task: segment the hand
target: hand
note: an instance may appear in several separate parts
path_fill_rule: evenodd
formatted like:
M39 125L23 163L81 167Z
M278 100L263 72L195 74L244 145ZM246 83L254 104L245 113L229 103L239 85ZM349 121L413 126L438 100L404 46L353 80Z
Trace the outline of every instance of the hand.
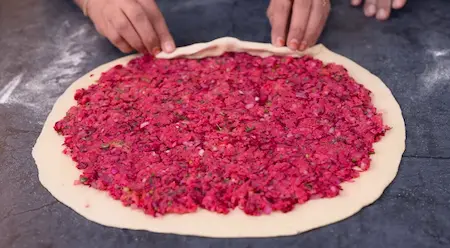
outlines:
M286 45L293 50L303 50L317 43L317 41L324 27L330 11L331 9L330 0L271 0L267 12L268 17L272 27L271 38L272 36L272 44L276 46L284 46Z
M88 1L86 6L87 14L93 22L98 32L107 38L118 48L124 53L128 53L134 50L143 53L149 53L156 54L161 51L161 47L166 52L171 52L176 48L172 37L169 31L163 16L154 0L84 0L84 1ZM82 0L77 2L83 2Z
M406 4L407 0L365 0L364 3L364 13L367 17L371 17L376 16L376 19L381 20L386 20L388 19L390 15L391 9L401 9ZM358 6L362 4L363 0L351 0L351 4L354 6Z

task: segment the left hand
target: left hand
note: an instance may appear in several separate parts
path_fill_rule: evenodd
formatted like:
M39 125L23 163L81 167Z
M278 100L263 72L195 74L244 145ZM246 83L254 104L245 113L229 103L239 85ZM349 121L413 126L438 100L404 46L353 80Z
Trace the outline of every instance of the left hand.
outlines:
M287 45L291 50L304 50L316 43L324 27L330 11L331 9L330 0L271 0L267 12L268 17L272 27L271 38L272 36L272 44L276 46L283 46Z

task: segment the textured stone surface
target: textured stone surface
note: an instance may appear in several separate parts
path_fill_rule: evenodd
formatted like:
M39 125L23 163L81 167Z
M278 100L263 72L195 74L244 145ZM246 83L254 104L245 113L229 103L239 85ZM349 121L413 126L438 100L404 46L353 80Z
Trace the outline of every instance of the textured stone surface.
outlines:
M329 48L354 60L380 77L390 88L402 107L407 127L407 148L397 178L378 201L347 220L297 236L265 239L213 239L160 234L107 228L88 221L54 199L39 183L35 166L31 156L31 149L54 102L69 84L88 71L103 63L123 55L98 35L92 25L69 0L1 0L0 6L0 247L194 247L413 247L450 247L450 239L450 94L450 2L445 0L410 0L404 10L395 13L390 21L382 23L365 17L359 9L351 8L345 0L334 0L332 13L321 41ZM233 36L241 39L266 42L270 41L270 29L264 13L269 1L195 0L159 1L178 46L226 36Z

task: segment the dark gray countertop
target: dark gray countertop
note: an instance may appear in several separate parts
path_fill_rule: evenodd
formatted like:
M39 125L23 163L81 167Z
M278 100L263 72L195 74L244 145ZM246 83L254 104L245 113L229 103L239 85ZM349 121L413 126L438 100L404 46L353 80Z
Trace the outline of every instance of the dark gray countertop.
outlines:
M321 40L327 47L354 60L380 77L392 91L402 108L407 128L407 146L398 176L377 202L348 219L332 225L292 237L260 239L211 239L107 228L88 221L54 199L39 183L31 149L54 102L70 83L91 69L123 55L97 34L91 24L69 0L0 0L0 247L70 247L153 247L344 247L450 247L450 0L409 1L405 9L395 13L390 21L383 23L364 17L361 11L350 7L346 0L334 0L332 14ZM232 36L247 40L268 42L270 31L265 15L267 1L215 0L170 0L160 4L178 45L185 45L225 36Z

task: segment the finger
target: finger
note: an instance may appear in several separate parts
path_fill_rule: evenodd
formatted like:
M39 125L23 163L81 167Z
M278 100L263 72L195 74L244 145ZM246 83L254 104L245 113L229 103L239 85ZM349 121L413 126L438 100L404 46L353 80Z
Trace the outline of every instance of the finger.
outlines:
M133 26L141 41L145 48L145 51L149 53L153 53L153 50L157 44L154 40L155 40L156 34L146 13L140 4L132 0L127 0L129 1L124 1L121 7L126 16Z
M400 9L404 7L407 1L408 0L393 0L392 7L395 9Z
M371 17L375 15L376 13L376 0L366 0L364 6L364 13L367 17Z
M351 5L356 6L357 6L361 5L362 1L363 0L351 0Z
M111 43L117 47L120 51L124 53L128 53L132 52L133 48L126 42L124 38L119 35L115 29L111 24L107 23L107 25L104 30L104 35L109 39Z
M300 47L300 50L303 50L308 47L314 45L317 41L324 27L328 17L331 8L329 0L322 1L313 1L311 9L311 13L308 22L303 40L306 41L306 47Z
M378 0L377 5L377 9L376 18L379 20L387 20L390 14L391 10L391 4L392 6L391 0Z
M157 41L159 45L165 52L169 53L175 51L175 43L172 36L169 31L168 27L162 14L154 0L137 0L144 8L147 13L159 40Z
M268 16L270 22L272 27L271 35L272 39L272 44L276 46L284 46L286 41L286 33L288 26L288 22L291 10L292 4L290 0L273 0L271 3L273 2L272 8Z
M108 15L109 21L119 35L126 40L126 42L139 52L145 52L145 47L136 31L132 25L130 21L125 14L120 8L113 9Z
M293 6L291 20L288 37L287 39L288 43L288 47L296 51L300 47L306 47L306 42L304 38L305 33L309 18L310 18L312 4L312 0L295 0ZM322 0L316 0L313 2L317 2L322 5Z

